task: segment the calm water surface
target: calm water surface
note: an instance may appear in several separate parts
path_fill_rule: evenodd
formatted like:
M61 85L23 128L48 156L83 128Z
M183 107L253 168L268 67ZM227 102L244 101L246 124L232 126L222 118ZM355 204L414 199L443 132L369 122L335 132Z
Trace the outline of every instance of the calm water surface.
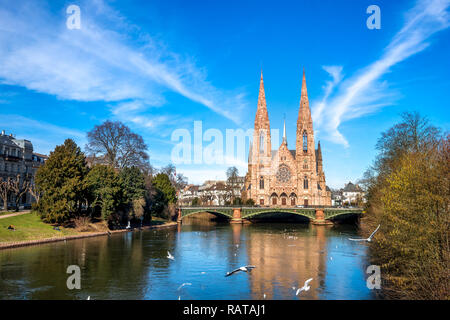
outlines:
M340 225L329 227L300 224L266 223L247 225L213 224L184 224L180 227L171 229L139 231L111 236L76 240L0 251L0 299L85 299L89 296L93 299L190 299L263 299L264 293L267 299L374 299L373 293L366 286L366 245L348 240L348 236L357 236L357 227L348 225ZM81 290L69 290L66 285L67 275L66 270L69 265L79 265L81 269ZM244 265L256 265L251 274L241 272L225 278L226 272ZM299 288L307 278L312 278L311 289L296 296L292 287ZM175 260L167 260L167 250L174 254ZM179 288L184 283L192 284Z

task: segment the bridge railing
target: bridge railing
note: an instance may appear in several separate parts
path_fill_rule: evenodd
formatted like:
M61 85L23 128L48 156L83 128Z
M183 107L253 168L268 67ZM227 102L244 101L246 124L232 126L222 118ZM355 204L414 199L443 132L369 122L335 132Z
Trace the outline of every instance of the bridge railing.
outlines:
M201 206L181 206L178 208L185 209L197 209L208 208L212 209L229 208L254 209L332 209L355 210L363 210L363 207L355 207L333 206L311 205L303 206L305 205L289 206L263 206L257 205L253 206L243 205L203 205Z

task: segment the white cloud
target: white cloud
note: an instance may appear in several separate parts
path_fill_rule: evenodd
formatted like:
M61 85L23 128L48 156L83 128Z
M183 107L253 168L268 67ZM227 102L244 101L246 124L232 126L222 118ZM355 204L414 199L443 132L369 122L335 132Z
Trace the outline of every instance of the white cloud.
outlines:
M248 105L242 93L226 92L215 87L208 82L205 71L195 66L189 59L171 52L162 44L158 43L111 8L101 0L81 2L81 30L68 30L65 24L66 16L59 11L57 16L53 16L45 9L33 1L5 4L0 7L0 58L0 83L22 86L35 91L54 95L61 99L84 101L103 101L114 102L138 100L145 101L146 106L159 106L165 103L164 92L169 90L188 98L237 123L240 122L239 113Z
M449 27L450 23L448 8L450 4L450 0L435 0L429 1L419 0L413 8L406 13L405 24L384 50L384 54L377 60L358 72L350 78L342 82L337 89L337 94L328 101L327 100L337 81L336 75L341 74L336 70L324 69L333 76L334 81L327 85L324 95L324 99L313 107L314 121L319 124L318 129L325 131L329 140L348 147L348 142L338 129L341 123L351 119L358 118L378 110L382 107L392 103L393 94L386 91L387 83L378 80L395 65L415 54L422 51L429 46L428 39L437 32Z

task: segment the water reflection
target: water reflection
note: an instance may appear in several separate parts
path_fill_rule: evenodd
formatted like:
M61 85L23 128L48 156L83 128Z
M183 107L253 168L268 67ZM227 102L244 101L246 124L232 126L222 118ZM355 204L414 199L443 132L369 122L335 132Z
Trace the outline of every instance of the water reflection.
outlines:
M186 219L180 227L169 229L143 231L103 237L83 239L0 251L0 299L85 299L90 295L92 299L180 299L262 299L265 293L267 299L371 299L372 295L365 282L366 246L346 240L348 236L354 236L357 228L350 226L325 227L302 224L283 224L279 223L242 225L212 222L207 219ZM79 265L82 273L81 290L67 290L67 267L74 264ZM251 274L239 273L225 279L226 272L247 264L257 266ZM312 276L311 290L296 297L293 288L303 287L303 282ZM175 256L174 261L166 259L168 250ZM193 284L179 288L184 282Z

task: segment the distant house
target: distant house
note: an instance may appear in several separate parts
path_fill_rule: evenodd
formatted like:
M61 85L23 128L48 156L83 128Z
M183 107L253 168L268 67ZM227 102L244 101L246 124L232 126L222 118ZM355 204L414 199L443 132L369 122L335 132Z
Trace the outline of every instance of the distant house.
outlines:
M194 185L190 184L192 185L187 185L184 189L180 190L179 197L179 201L181 205L186 206L191 205L195 198L199 199L199 186Z
M230 183L226 181L218 180L207 180L201 185L189 185L180 191L178 199L180 204L185 206L192 205L194 201L194 199L203 205L224 205L227 203L231 202L232 198L240 197L243 190L245 178L243 177L238 177L234 183Z
M362 201L363 203L365 200L364 195L365 195L362 189L356 184L351 183L353 182L348 182L342 190L342 200L343 204L355 204Z
M331 196L332 206L341 206L343 202L343 194L342 190L344 189L339 189L341 190L332 190L331 192Z

